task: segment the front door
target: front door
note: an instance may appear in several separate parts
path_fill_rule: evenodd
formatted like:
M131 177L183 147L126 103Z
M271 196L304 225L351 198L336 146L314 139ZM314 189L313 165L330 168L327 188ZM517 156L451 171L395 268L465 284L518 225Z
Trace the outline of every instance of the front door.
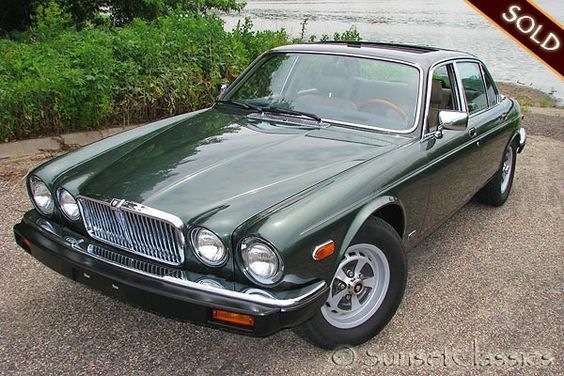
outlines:
M476 124L472 113L478 110L474 109L470 112L469 123L467 129L458 131L452 130L443 130L443 137L439 139L431 137L424 137L429 163L429 168L432 174L432 186L425 223L422 229L423 233L430 232L469 200L475 192L480 173L480 149L479 144L476 140L477 133L475 128ZM454 63L445 63L434 68L432 75L430 96L429 96L427 125L426 129L428 133L434 132L438 124L438 113L443 110L467 111L466 98L459 88L464 82L457 79Z

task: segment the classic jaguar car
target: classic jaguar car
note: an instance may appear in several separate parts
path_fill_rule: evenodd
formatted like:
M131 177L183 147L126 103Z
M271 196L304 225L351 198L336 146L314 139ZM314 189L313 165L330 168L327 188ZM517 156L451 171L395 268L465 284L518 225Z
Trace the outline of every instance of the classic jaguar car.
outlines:
M500 94L485 65L474 56L460 52L425 47L365 42L330 42L278 47L258 57L222 94L211 108L166 119L115 135L49 161L33 170L26 180L33 207L14 228L16 242L40 262L74 280L147 309L211 326L264 337L284 328L296 328L296 332L314 344L326 348L364 343L382 330L396 312L406 286L407 267L405 249L413 247L475 196L482 203L498 206L506 202L512 186L517 153L526 145L518 102Z

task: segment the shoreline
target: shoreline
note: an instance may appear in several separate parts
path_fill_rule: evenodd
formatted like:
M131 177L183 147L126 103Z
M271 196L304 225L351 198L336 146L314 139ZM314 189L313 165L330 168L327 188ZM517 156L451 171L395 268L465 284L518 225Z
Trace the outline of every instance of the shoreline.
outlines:
M534 107L555 108L564 109L564 101L560 100L549 93L548 93L536 88L511 82L505 82L501 81L495 83L502 94L512 98L517 99L522 108Z
M536 121L536 126L530 127L535 122L525 121L524 126L534 134L540 135L545 134L560 141L564 141L564 127L556 126L564 121L564 106L554 97L538 89L513 83L503 82L496 82L502 94L518 100L526 117L533 117ZM40 152L55 153L72 150L123 131L139 126L144 124L136 124L134 125L121 126L111 125L95 130L80 132L65 133L0 143L0 161L36 154Z

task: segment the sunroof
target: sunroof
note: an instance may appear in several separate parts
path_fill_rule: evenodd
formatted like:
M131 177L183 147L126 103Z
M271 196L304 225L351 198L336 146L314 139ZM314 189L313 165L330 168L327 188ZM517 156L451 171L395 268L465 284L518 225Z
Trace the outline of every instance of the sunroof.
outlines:
M359 48L363 47L376 48L405 51L420 54L437 51L439 50L436 48L424 46L409 45L392 43L378 42L354 41L326 41L322 42L314 42L314 44L333 44L346 45L350 47L354 47Z

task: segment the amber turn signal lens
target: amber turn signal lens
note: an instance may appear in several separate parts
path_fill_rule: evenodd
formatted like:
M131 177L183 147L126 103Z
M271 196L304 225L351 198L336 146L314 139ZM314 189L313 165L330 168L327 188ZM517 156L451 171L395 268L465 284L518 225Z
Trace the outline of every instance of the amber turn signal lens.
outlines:
M31 242L27 239L22 237L21 241L23 246L26 250L30 250L31 248Z
M335 244L333 241L329 241L316 247L313 252L312 256L314 260L319 261L324 259L329 256L333 254L335 250Z
M254 326L254 317L249 315L242 314L226 311L221 310L213 309L212 314L213 319L226 322L240 325L245 326Z

